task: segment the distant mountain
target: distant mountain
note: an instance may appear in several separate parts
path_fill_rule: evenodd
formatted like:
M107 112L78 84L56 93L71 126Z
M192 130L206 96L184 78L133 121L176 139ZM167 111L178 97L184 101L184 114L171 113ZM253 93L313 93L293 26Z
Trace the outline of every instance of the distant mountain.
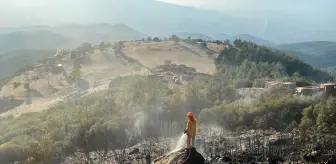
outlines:
M234 35L233 38L235 39L239 39L253 42L259 45L271 46L272 47L276 46L276 44L270 41L260 38L250 35L246 34L240 34L238 35Z
M11 29L15 32L0 34L0 76L6 76L16 71L21 68L26 64L29 64L43 58L54 54L54 50L61 48L74 48L84 42L97 43L103 41L126 40L136 40L148 36L122 24L110 25L112 24L94 24L84 25L68 24L66 25L57 27L41 26L31 26Z
M40 50L55 49L66 46L66 45L70 43L70 39L60 34L55 33L48 31L39 30L36 30L32 31L24 31L9 33L4 34L0 34L0 54L3 53L19 50L26 49L33 49Z
M89 42L94 43L102 41L123 40L138 40L142 38L148 36L135 30L128 26L122 24L110 25L112 24L102 23L101 24L79 25L74 24L70 24L58 27L52 28L51 30L53 31L80 41L83 42Z
M182 32L177 32L172 34L175 35L181 38L187 39L190 35L191 39L195 39L210 40L215 40L211 37L200 33L196 33Z
M222 40L220 41L226 40L235 41L233 40L240 39L246 41L250 41L259 45L263 45L271 47L276 47L276 44L270 41L256 37L251 35L245 34L232 35L222 34L224 33L217 34L213 34L209 36L201 33L197 33L181 32L172 33L182 38L188 38L190 35L192 39L196 39L211 40Z
M43 50L47 49L68 48L72 48L84 42L97 43L103 41L130 40L138 40L148 36L137 31L126 25L120 24L113 25L105 23L100 24L79 25L75 24L68 24L61 26L56 27L44 26L31 26L16 28L4 28L0 29L0 54L18 50L27 49ZM12 31L7 33L6 31Z
M244 6L255 3L251 1L242 3L241 7L237 6L239 10L226 11L224 8L220 11L202 9L166 3L156 0L103 0L99 1L87 0L76 0L68 1L62 0L51 3L44 3L43 8L38 5L24 5L19 8L8 9L6 5L1 5L4 9L0 11L0 22L4 25L27 25L40 24L57 25L70 23L75 23L84 24L102 22L113 24L121 23L126 24L140 31L148 34L155 33L172 33L182 31L189 31L206 34L210 31L214 33L220 33L224 32L229 35L244 34L248 34L256 36L262 36L267 40L271 40L276 43L285 43L316 40L335 40L336 36L336 20L332 15L333 10L314 5L323 5L330 7L331 0L319 1L297 1L289 3L278 1L274 3L288 4L289 8L282 6L265 7L263 2L250 8L253 10L244 11ZM307 10L309 6L315 6L313 10ZM76 6L69 10L69 6ZM11 31L4 28L4 31ZM29 14L30 19L26 19Z
M314 55L319 56L327 56L334 55L336 52L336 42L326 41L313 41L311 42L303 42L299 43L285 44L279 45L280 48L285 49L297 51L301 51L300 52Z
M314 41L312 42L307 42L288 44L279 45L278 48L288 52L290 52L295 55L300 57L301 59L314 66L323 68L330 67L335 67L336 65L336 42L324 41Z
M222 34L217 34L213 36L216 40L228 40L232 41L238 39L240 39L246 41L250 41L259 45L263 45L273 47L277 46L276 45L276 44L270 41L260 38L247 34L230 35L225 34L221 33Z
M0 55L0 77L5 77L16 72L18 70L24 67L25 65L33 63L37 61L46 57L53 56L51 55L55 54L56 50L40 50L24 49L26 50L22 50L14 51L9 53L3 54Z

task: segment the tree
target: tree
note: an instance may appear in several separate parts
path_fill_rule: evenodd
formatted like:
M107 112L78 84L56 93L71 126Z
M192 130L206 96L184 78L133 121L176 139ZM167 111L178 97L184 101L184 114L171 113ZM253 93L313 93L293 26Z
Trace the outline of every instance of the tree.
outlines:
M171 65L172 63L172 61L170 60L165 60L164 63L166 65Z
M200 45L200 48L203 49L207 49L207 43L206 42L202 42Z
M92 46L93 45L87 42L86 42L82 44L80 48L79 46L79 50L83 53L93 53L93 49L94 50Z
M217 40L214 42L218 45L220 45L224 43L218 40Z
M149 36L148 35L147 41L152 41L152 38Z
M179 42L180 40L180 38L175 35L172 35L171 38L172 41Z
M76 81L80 79L81 77L81 72L80 68L76 68L72 71L71 76L75 81Z
M224 41L223 44L228 45L230 45L230 39L229 41L228 39Z
M282 66L286 70L282 73L289 76L297 72L304 78L317 81L324 81L332 77L326 72L316 69L300 60L298 57L292 56L283 52L275 50L269 48L264 46L260 46L251 42L243 41L239 39L235 39L233 43L233 47L230 43L228 48L224 49L219 55L215 62L218 69L222 69L224 64L240 65L245 60L252 62L259 63L265 63L264 65L274 66L273 63L277 63ZM302 80L298 76L294 76L298 80ZM258 72L264 72L263 70L261 71L258 70Z
M27 159L26 163L32 163L30 164L36 163L41 164L46 163L50 163L52 159L52 154L53 142L50 136L50 134L45 134L47 135L43 135L39 141L40 142L36 142L32 143L31 144L28 151L28 156L31 157Z
M313 106L308 107L304 109L303 114L302 120L300 126L302 130L307 130L310 128L315 127L322 133L331 133L335 134L336 124L336 99L332 97L331 97L326 100L322 101L319 103Z
M241 47L243 45L243 41L239 39L237 39L233 41L233 45L236 47Z
M157 37L154 37L153 40L154 41L158 42L159 41L161 40Z
M104 52L105 50L106 45L104 44L106 43L102 42L98 45L100 52Z

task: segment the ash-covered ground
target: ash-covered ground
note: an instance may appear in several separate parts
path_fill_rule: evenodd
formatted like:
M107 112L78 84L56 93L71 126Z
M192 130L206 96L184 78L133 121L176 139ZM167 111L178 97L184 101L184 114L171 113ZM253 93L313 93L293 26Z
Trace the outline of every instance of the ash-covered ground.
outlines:
M335 162L335 159L332 154L322 150L315 150L310 153L306 153L302 150L311 145L302 145L300 139L295 133L277 133L273 131L255 131L253 130L240 133L227 132L223 129L219 127L206 127L204 126L199 128L199 132L196 138L195 145L196 150L202 155L205 160L204 163L215 164L220 164L225 162L234 163L290 163L288 162L301 163L305 161L316 163L316 162L321 162L325 163ZM103 164L137 164L146 164L150 163L159 164L164 164L177 163L177 160L185 157L187 153L182 150L178 152L172 152L176 147L178 141L181 135L174 137L164 138L166 137L147 139L139 142L134 145L125 145L125 148L120 149L103 151L86 153L82 152L76 152L73 156L67 157L63 164L78 164L82 163ZM196 158L195 156L191 156L188 158Z

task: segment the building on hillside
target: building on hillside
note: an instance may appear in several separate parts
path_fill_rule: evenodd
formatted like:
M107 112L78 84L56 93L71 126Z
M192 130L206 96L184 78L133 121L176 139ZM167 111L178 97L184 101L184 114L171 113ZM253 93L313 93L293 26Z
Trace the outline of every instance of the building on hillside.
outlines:
M321 84L320 87L324 92L333 96L336 96L336 83L324 83L326 84Z
M315 93L322 92L323 92L329 95L336 96L336 83L326 83L322 84L314 86L298 87L296 89L296 93L300 95L311 95Z
M285 82L281 84L283 85L282 86L291 91L295 91L296 87L296 82Z
M266 81L265 84L265 88L269 88L278 87L281 85L281 82L277 81Z
M272 81L266 81L265 86L265 88L283 87L286 91L287 92L293 92L294 94L296 87L296 82L288 82Z
M316 86L308 86L304 87L297 87L295 93L299 95L310 95L323 91L320 87Z

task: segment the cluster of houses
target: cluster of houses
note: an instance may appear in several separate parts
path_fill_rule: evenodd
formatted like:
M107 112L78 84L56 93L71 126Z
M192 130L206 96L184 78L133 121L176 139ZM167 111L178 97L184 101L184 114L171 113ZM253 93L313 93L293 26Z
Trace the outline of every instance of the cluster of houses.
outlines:
M282 87L288 92L300 95L311 95L315 93L322 92L324 92L330 95L335 96L336 96L336 83L331 83L333 82L327 83L317 84L312 86L298 87L297 86L295 82L285 82L273 81L269 81L267 82L266 83L266 88L277 87Z

